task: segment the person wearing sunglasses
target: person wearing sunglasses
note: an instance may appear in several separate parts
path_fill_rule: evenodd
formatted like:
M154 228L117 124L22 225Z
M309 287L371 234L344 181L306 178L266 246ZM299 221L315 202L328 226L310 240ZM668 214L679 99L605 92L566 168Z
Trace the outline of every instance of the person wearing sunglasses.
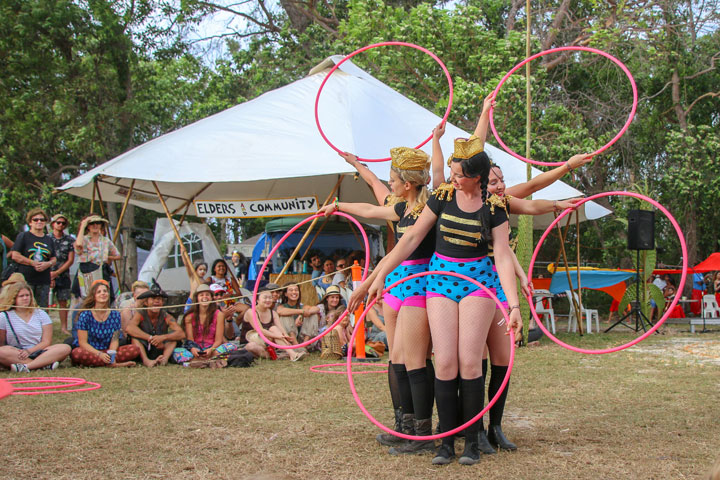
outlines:
M12 248L12 260L19 265L18 270L24 277L28 285L32 288L34 297L39 307L47 307L51 281L51 269L57 262L53 238L46 234L45 228L49 217L42 208L33 208L27 213L26 220L30 230L19 234Z
M59 314L62 333L66 335L70 334L68 327L68 302L70 298L71 290L71 279L69 270L75 260L74 246L75 238L65 233L68 223L67 218L62 214L57 214L52 217L50 224L52 229L51 236L54 244L57 262L52 268L51 275L51 287L55 298L60 308Z

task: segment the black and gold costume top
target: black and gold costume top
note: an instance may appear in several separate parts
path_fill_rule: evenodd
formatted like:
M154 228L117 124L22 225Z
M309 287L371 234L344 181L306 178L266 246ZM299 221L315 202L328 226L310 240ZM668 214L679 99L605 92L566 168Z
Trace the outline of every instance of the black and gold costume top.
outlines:
M394 205L395 213L401 219L395 226L395 237L398 242L402 236L408 229L414 225L417 220L419 213L414 209L406 214L405 213L407 206L407 202L399 202ZM427 234L418 246L406 260L410 260L429 259L433 254L435 250L435 226Z
M442 184L433 193L427 203L428 207L439 217L436 223L436 252L446 256L458 258L468 258L481 257L488 254L488 239L483 238L481 230L480 210L473 212L464 212L458 207L453 188L451 184ZM491 195L481 209L489 209L490 225L486 226L490 230L508 221L507 207L504 199L495 195Z

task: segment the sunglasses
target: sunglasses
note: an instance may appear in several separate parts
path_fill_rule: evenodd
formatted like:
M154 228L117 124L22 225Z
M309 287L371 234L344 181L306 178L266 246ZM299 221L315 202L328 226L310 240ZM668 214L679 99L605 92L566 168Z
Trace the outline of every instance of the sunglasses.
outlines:
M46 222L47 220L46 218L42 217L38 217L36 218L32 218L31 221L34 222Z
M55 224L65 226L63 225L67 225L67 222L65 221L61 221L59 220L55 222Z

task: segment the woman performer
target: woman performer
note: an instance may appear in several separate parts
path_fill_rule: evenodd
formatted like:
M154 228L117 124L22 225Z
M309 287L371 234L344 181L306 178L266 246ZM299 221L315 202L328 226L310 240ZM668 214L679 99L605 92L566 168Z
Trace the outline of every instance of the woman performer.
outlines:
M496 194L507 201L508 213L536 215L565 209L574 205L572 201L527 201L522 199L551 184L567 173L591 161L593 156L586 154L579 154L573 156L563 165L535 177L529 181L509 187L506 193L503 175L499 166L493 164L490 171L487 190L490 195ZM506 338L502 312L497 308L488 336L487 342L490 352L492 365L491 370L492 374L488 391L489 398L494 398L506 374L509 362L510 346ZM479 432L479 447L484 454L496 453L492 445L507 450L516 450L516 446L506 439L500 427L509 384L490 410L490 425L487 433L482 427ZM443 176L443 157L439 139L444 133L445 126L441 124L434 130L433 145L433 170L435 181ZM492 93L483 101L483 109L473 135L484 141L487 135L490 106L494 104ZM525 272L512 252L516 274L526 295L531 295L531 286ZM487 347L482 361L483 383L486 377L487 365ZM502 288L498 284L497 297L508 307ZM492 247L489 254L492 259ZM451 166L451 158L447 164ZM440 183L435 183L436 189Z
M397 398L393 398L396 419L395 430L408 434L430 435L433 398L432 381L428 378L435 370L427 357L430 341L430 334L425 307L425 277L421 277L408 284L401 284L384 295L383 309L391 366L388 370L393 372L397 381ZM404 147L390 149L391 165L389 185L393 192L382 200L385 206L336 202L319 210L327 216L336 210L367 217L383 219L396 223L395 234L398 241L408 229L414 225L428 198L429 168L429 159L427 154L421 150ZM428 263L434 249L434 235L430 234L408 255L404 262L387 275L384 285L389 285L401 278L427 270ZM405 442L398 437L388 434L379 434L376 439L383 445L397 445L389 450L391 454L417 453L434 449L434 441L417 441ZM358 163L355 155L341 154L350 164L355 165L377 194L383 192L374 175ZM393 379L390 375L391 392Z

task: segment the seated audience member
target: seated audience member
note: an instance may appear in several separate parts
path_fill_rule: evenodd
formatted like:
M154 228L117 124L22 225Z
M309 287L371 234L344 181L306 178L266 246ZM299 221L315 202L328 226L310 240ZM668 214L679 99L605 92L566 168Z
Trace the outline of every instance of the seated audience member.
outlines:
M98 279L93 282L81 307L81 311L77 323L77 335L76 346L71 353L71 361L75 365L95 367L99 366L122 367L135 366L134 360L140 355L139 348L135 345L127 345L119 346L119 339L121 331L121 320L119 311L110 309L110 290L109 283L103 279Z
M211 289L208 285L202 284L196 289L193 299L194 304L189 312L184 316L183 323L185 331L186 340L181 348L176 348L173 355L178 364L193 358L209 359L217 354L222 354L238 349L235 344L225 342L224 333L225 317L212 297Z
M310 267L312 268L311 277L313 280L313 285L318 286L316 279L323 273L322 266L322 259L319 254L313 254L310 258Z
M335 265L332 259L328 258L323 261L323 271L322 275L318 277L315 281L317 286L326 289L333 285L333 279L335 271Z
M137 309L146 306L146 299L139 299L139 296L149 290L149 285L143 281L135 281L131 286L132 297L131 303L124 305L121 309L121 328L123 333L127 336L127 328L131 321L138 311Z
M281 324L291 337L294 337L296 341L290 343L297 343L304 342L317 336L319 332L319 308L315 306L303 305L301 298L301 294L299 285L295 283L287 283L283 293L282 302L277 309Z
M46 312L39 308L34 299L31 287L24 283L16 283L8 286L4 296L10 308L0 313L0 364L14 372L27 372L31 370L42 369L55 370L58 366L70 353L70 347L65 344L59 344L51 345L53 328L52 321Z
M168 296L156 282L152 288L139 295L138 300L144 300L148 308L137 311L127 328L127 332L131 338L132 344L138 346L143 365L147 367L152 367L156 365L167 365L179 341L185 338L185 334L172 315L166 312L163 307Z
M225 289L225 286L220 284L211 284L210 289L213 300L216 304L219 310L223 313L225 321L224 326L224 336L226 340L234 340L238 334L237 319L242 317L241 315L250 307L243 302L234 300L229 304L227 298L231 296Z
M382 300L378 300L374 306L367 312L365 325L368 329L366 340L373 342L381 342L385 344L386 350L388 347L387 335L385 329L384 317L382 311Z
M325 293L320 302L317 306L318 310L318 315L320 316L319 325L320 323L319 331L324 331L326 325L331 325L326 323L326 315L327 313L340 307L342 301L339 288L338 286L331 286L326 289Z
M263 335L274 343L281 345L291 345L291 338L285 330L280 322L278 313L272 309L274 303L271 293L265 287L259 288L256 308L257 318L257 325L253 320L253 313L251 309L245 312L244 321L253 327L253 331L249 332L246 336L249 343L255 343L268 351L261 356L267 358L268 354L271 356L276 352L273 348L269 347L258 333L258 328ZM296 361L301 359L308 354L304 348L296 349L284 349L291 361Z
M210 276L205 282L211 285L212 283L219 284L224 286L226 292L230 292L232 297L240 295L240 288L234 276L229 271L228 266L225 260L221 258L214 261L212 267Z
M347 263L346 258L341 258L336 261L335 266L336 272L333 277L333 285L337 285L343 288L347 286L352 284L352 277L349 269L346 271ZM348 279L350 280L348 283Z
M715 273L713 281L713 290L717 301L720 305L720 271L719 271Z
M279 285L275 283L269 283L265 285L266 289L270 291L273 301L273 310L277 310L277 308L282 302L283 289Z
M346 347L352 335L352 328L350 325L349 314L329 333L324 336L321 340L321 359L339 359L346 355ZM329 311L325 317L327 323L326 327L330 327L342 314L346 310L342 307L337 309Z

